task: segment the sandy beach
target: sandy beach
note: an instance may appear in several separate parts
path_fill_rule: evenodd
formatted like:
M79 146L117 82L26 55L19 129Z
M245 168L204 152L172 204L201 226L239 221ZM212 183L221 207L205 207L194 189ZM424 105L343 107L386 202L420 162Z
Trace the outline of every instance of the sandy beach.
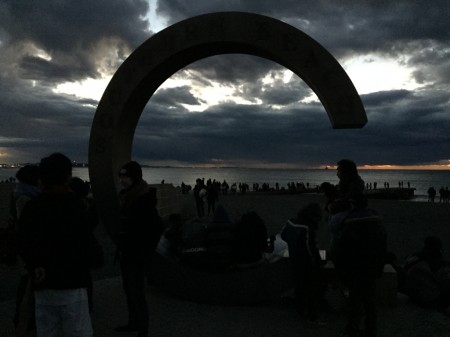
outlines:
M319 330L308 328L295 312L291 305L282 301L255 306L220 306L196 303L177 298L161 291L153 286L149 286L148 291L151 315L150 322L153 336L206 336L210 337L231 336L337 336L339 331L345 323L345 300L336 294L330 294L335 310L327 315L328 326ZM402 261L407 255L420 249L424 238L430 235L439 236L443 241L445 255L450 258L450 204L445 204L404 201L370 200L368 205L377 211L383 218L388 234L388 248ZM126 318L124 298L121 288L117 265L113 265L114 246L102 228L97 228L97 234L107 254L106 266L94 272L95 288L93 323L96 336L115 336L111 329ZM419 307L404 296L398 293L398 305L394 307L381 307L379 323L380 331L379 336L432 337L450 336L450 318L432 310ZM318 194L275 195L253 194L243 195L219 196L219 203L227 209L232 219L237 220L244 212L255 211L265 220L269 234L277 234L288 218L294 217L300 208L310 202L323 203L323 196ZM11 330L11 322L14 294L22 270L21 266L9 267L2 265L0 269L0 336L8 336ZM7 184L0 184L1 211L0 218L2 227L6 218L8 198L11 186ZM329 240L329 233L325 222L319 232L319 246L326 250ZM185 200L188 210L194 214L195 209L193 195L185 195Z

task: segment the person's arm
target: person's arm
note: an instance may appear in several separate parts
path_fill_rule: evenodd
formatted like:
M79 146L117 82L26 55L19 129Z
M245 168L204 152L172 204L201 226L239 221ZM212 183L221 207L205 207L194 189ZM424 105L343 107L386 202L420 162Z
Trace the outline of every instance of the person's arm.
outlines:
M18 244L19 254L23 260L26 268L30 273L35 281L39 280L40 283L45 277L45 272L43 258L45 254L44 249L39 249L41 240L41 235L40 226L38 220L39 218L36 214L36 208L32 202L28 202L23 209L21 216L18 220Z

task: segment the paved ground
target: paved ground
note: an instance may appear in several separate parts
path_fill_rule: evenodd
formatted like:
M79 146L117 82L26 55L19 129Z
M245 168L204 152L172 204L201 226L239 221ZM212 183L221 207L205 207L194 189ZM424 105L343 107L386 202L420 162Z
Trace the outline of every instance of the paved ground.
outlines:
M332 289L327 296L335 310L327 315L328 326L319 330L310 328L298 316L291 305L283 301L257 306L221 306L196 303L173 297L149 285L148 290L151 336L172 337L190 336L201 337L289 337L293 336L312 337L335 337L345 323L345 300ZM102 232L98 236L104 248L107 259L105 267L94 273L94 309L92 316L95 337L132 337L134 334L114 334L114 327L125 323L126 316L125 301L118 272L118 266L112 263L115 248L111 241ZM379 307L379 337L450 337L450 318L432 310L424 309L415 305L402 295L398 295L398 305L394 307ZM420 247L421 238L425 236L428 226L420 226L422 222L416 213L425 213L425 205L417 204L412 211L379 200L378 204L386 204L393 209L388 209L385 213L393 249L402 248L401 253L411 251L411 246ZM14 297L21 269L0 266L0 337L14 336L12 329L12 318L14 310ZM300 195L297 199L287 198L283 203L264 205L264 209L258 210L275 230L286 220L286 214L296 214L291 209L297 209L303 200ZM444 211L440 205L428 215L436 217L430 223L443 224L439 231L441 237L448 237L448 210ZM406 231L400 226L404 221L405 227L415 229ZM233 198L222 198L223 202L232 202Z
M150 318L151 336L172 337L190 336L201 337L249 337L253 336L266 337L314 336L331 337L337 336L345 321L345 300L331 289L328 296L334 309L327 317L328 325L320 329L309 328L304 321L297 316L292 306L285 301L256 306L220 306L196 303L183 300L162 292L152 286L148 286L148 297L150 309ZM379 337L450 337L450 319L434 311L417 307L404 297L399 295L397 307L380 307ZM125 301L122 291L119 276L95 282L94 293L94 309L92 316L95 337L132 337L134 334L117 334L113 332L114 327L123 324L126 318ZM13 336L11 320L15 302L11 301L0 302L0 337L6 337Z

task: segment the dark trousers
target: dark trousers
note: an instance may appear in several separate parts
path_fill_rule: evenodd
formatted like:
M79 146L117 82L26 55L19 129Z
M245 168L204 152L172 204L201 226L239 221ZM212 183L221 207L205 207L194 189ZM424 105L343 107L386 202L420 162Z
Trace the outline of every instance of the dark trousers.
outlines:
M318 317L319 313L319 307L324 295L329 282L326 278L325 274L322 269L317 269L305 270L298 268L296 271L296 277L295 298L297 305L297 310L305 314L307 319L314 322Z
M208 215L212 213L210 212L214 213L215 207L215 200L209 200L207 201L208 207Z
M345 282L348 287L349 294L348 305L348 323L345 331L351 336L355 336L358 335L363 316L364 316L364 326L365 336L370 337L377 337L377 311L375 295L376 295L376 281L374 278L361 276L356 274L348 274L345 278Z
M205 214L204 207L204 203L203 199L200 198L196 198L196 203L197 213L199 218L203 218Z
M149 318L148 317L149 313L146 298L145 288L146 284L146 267L145 263L121 261L120 265L124 292L125 292L128 310L128 324L138 328L141 333L148 333Z

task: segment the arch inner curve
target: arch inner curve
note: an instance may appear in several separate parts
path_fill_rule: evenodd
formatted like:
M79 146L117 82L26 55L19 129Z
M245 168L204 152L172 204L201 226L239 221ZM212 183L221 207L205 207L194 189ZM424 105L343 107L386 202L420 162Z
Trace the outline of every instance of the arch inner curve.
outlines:
M361 128L368 122L362 102L352 82L344 70L332 55L316 41L301 31L283 22L266 16L240 12L221 12L202 15L179 22L152 36L135 50L123 63L113 76L100 101L92 124L89 147L89 173L94 195L100 215L109 233L114 239L118 226L117 172L121 165L130 160L134 135L141 113L154 92L172 75L189 64L207 57L223 54L248 54L271 60L289 69L302 79L316 94L325 108L333 128Z

